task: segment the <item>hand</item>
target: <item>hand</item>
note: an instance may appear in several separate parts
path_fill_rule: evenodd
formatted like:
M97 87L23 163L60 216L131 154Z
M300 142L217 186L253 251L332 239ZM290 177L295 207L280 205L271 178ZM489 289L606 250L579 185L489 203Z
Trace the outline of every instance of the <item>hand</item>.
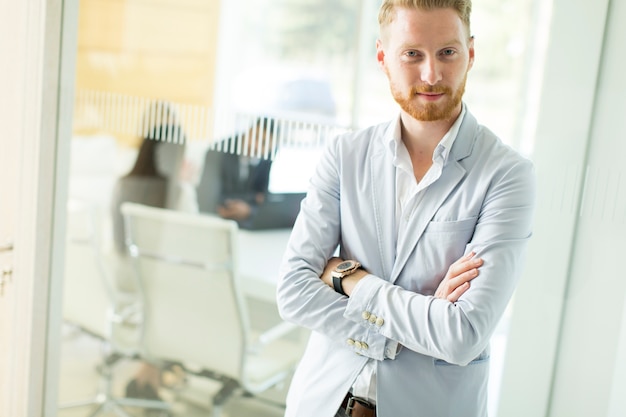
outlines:
M470 287L470 281L478 276L478 269L483 263L482 258L474 258L475 252L471 252L456 261L450 266L446 275L439 285L434 295L436 298L448 300L453 303L457 301L463 293L465 293Z
M344 260L338 257L334 257L330 259L329 260L321 276L320 277L325 284L331 286L329 287L333 288L332 277L331 273L335 268L338 265Z
M256 193L255 196L255 201L257 205L261 205L264 203L265 199L265 193Z
M342 279L342 288L345 294L349 297L356 285L361 279L365 277L369 273L362 267ZM332 276L331 273L333 269L342 262L345 261L341 258L337 257L332 257L328 262L320 278L324 283L334 289Z
M246 202L242 200L236 199L226 200L223 205L219 206L217 209L219 216L229 219L240 220L244 220L250 217L252 211L250 205Z

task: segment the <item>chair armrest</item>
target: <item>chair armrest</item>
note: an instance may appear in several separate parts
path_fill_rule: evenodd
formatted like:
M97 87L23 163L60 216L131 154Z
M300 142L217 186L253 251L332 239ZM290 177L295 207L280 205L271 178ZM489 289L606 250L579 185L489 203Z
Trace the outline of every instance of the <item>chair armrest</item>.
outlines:
M239 282L242 294L248 297L264 301L275 303L276 301L276 284L263 279L259 277L249 276L241 276Z
M138 326L142 324L143 317L143 313L142 309L138 303L134 303L121 306L116 306L109 310L109 318L111 322L119 325Z
M287 322L282 322L277 325L260 334L258 338L258 342L263 345L266 345L282 337L291 332L300 330L300 327L294 324Z

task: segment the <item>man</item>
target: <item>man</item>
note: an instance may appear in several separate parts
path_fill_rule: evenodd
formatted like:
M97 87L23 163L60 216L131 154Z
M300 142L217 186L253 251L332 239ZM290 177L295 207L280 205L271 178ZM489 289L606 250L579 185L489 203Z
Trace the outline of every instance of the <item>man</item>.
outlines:
M377 60L388 77L392 94L402 110L397 120L336 138L329 144L314 175L291 236L280 272L277 301L282 318L313 330L307 348L293 379L287 399L286 417L374 416L391 417L483 417L487 415L489 341L510 299L521 272L526 245L530 236L534 201L534 176L532 164L508 147L476 121L462 101L466 77L474 61L474 43L470 31L471 0L384 0L379 13L380 38L377 42ZM340 258L331 258L338 246Z
M198 187L198 201L201 212L214 212L224 218L236 220L242 225L252 220L258 207L264 203L268 189L271 165L271 147L277 134L277 127L274 119L263 117L256 120L254 124L243 134L226 139L218 149L209 149L206 154L203 172Z

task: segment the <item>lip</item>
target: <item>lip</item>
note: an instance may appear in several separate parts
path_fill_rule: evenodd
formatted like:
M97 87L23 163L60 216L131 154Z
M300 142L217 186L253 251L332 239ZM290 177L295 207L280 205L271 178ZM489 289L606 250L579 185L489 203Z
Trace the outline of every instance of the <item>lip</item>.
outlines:
M442 93L418 93L418 96L428 101L435 101L444 96L444 94Z

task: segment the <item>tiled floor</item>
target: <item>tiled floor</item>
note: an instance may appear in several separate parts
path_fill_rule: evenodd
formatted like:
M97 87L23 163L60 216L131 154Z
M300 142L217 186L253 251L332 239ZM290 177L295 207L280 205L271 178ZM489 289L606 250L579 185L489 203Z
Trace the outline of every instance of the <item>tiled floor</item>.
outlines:
M61 358L61 373L59 389L59 404L63 405L72 402L93 398L99 388L99 374L97 370L100 363L102 349L100 342L90 336L78 332L71 328L64 328ZM160 392L161 397L172 404L171 415L175 417L189 417L212 416L209 404L209 396L218 386L205 380L192 378L183 389L176 391L164 389ZM284 409L280 403L285 391L283 386L271 391L263 398L254 399L248 398L234 398L223 408L222 417L278 417L284 415ZM122 359L114 366L113 394L117 396L123 395L125 385L139 365L137 361ZM91 416L97 406L83 406L69 409L61 409L58 413L58 417L82 417ZM142 410L128 407L123 409L134 417L149 416ZM98 415L103 416L117 416L110 410Z
M98 340L69 328L64 328L62 352L61 377L59 388L59 404L65 404L72 401L92 398L98 389L99 374L97 370L101 357L101 346ZM171 415L175 417L190 417L211 416L209 396L218 386L203 379L195 379L191 378L185 388L176 392L164 389L160 394L165 399L173 403ZM287 387L283 386L271 391L263 398L254 399L246 398L234 398L223 408L222 417L281 417L284 413L283 403ZM489 416L496 416L496 408L500 382L500 377L506 342L507 320L504 319L492 340L492 352L489 409ZM113 384L113 393L119 396L123 394L125 384L137 368L138 362L130 360L122 360L114 367L115 377ZM59 410L58 417L83 417L90 416L95 407L84 406L79 408ZM147 415L142 410L127 408L126 411L132 416L142 417ZM105 416L116 416L113 412L99 414Z

